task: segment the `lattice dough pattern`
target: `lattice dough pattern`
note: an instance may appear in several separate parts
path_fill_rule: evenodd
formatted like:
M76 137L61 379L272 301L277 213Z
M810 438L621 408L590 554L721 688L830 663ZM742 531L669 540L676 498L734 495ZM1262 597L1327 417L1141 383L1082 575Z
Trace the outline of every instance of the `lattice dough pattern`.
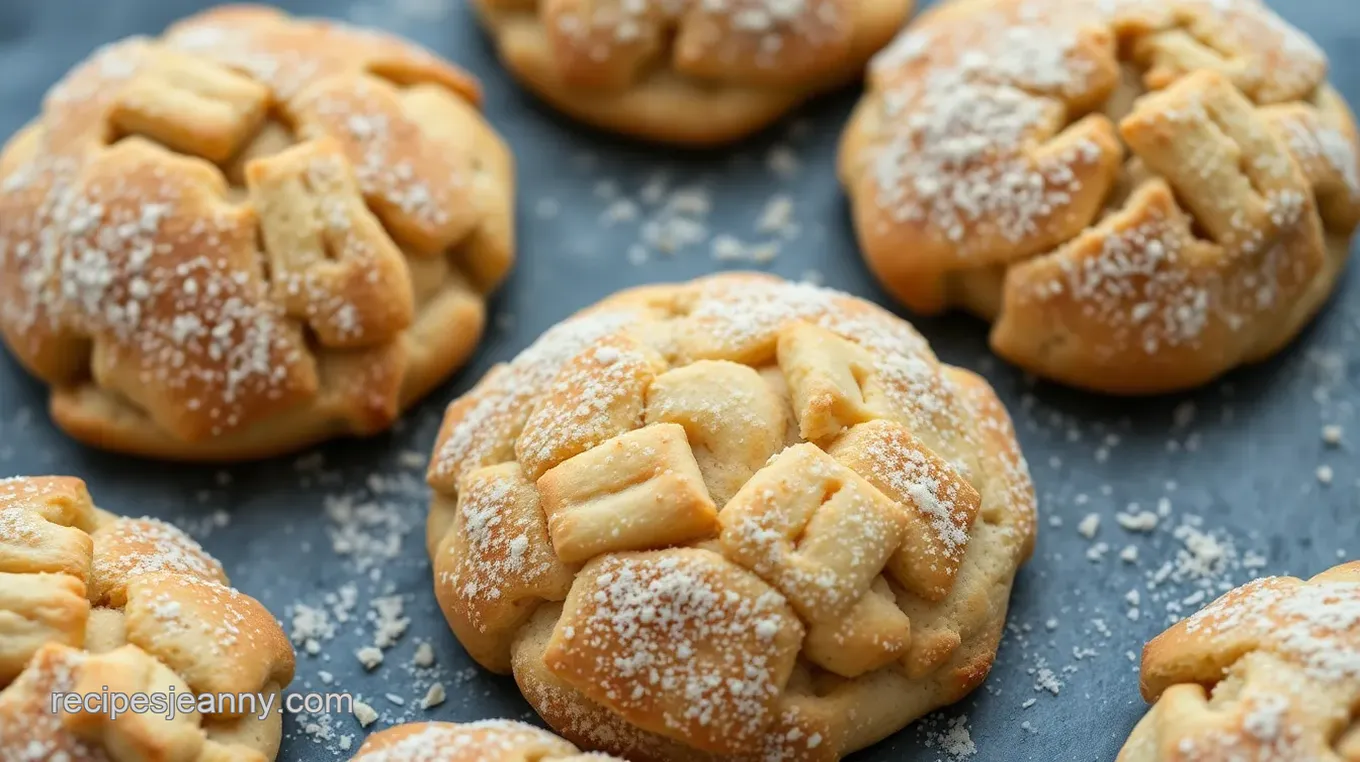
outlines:
M490 720L459 724L440 722L410 723L389 728L368 737L350 762L624 762L614 757L597 753L583 753L572 744L538 727L515 721Z
M1257 762L1360 761L1360 617L1360 561L1336 567L1307 581L1286 577L1260 579L1234 590L1151 641L1144 650L1141 677L1143 697L1156 704L1134 730L1117 762L1216 762L1234 760Z
M48 92L41 116L9 141L0 162L0 329L24 367L52 386L52 414L68 433L99 446L169 458L234 459L288 451L327 437L376 432L465 361L483 331L485 294L503 278L512 261L513 166L508 149L480 116L477 84L461 71L403 40L330 22L293 19L263 7L231 6L183 20L158 39L132 38L101 49Z
M0 745L7 761L140 762L151 760L262 762L276 758L283 725L277 709L265 719L245 712L237 716L180 713L171 720L161 714L53 713L52 693L195 694L273 694L278 708L280 691L293 679L294 651L276 620L259 602L229 587L222 567L183 532L158 520L118 518L94 506L82 480L64 477L0 479Z
M880 281L910 308L928 314L959 306L992 321L993 350L1029 371L1077 386L1115 393L1155 393L1198 386L1243 363L1263 360L1287 344L1317 311L1335 286L1360 215L1360 141L1350 109L1326 82L1327 62L1319 48L1257 0L958 0L935 8L878 55L871 66L869 88L842 138L840 174L850 196L861 249Z
M597 126L653 140L692 144L729 143L767 126L811 96L860 78L869 58L890 41L914 8L911 0L471 0L495 39L501 59L516 77L559 110Z
M868 302L834 291L760 275L731 274L622 292L558 325L449 406L428 477L434 491L428 534L438 600L456 636L479 663L496 672L513 673L523 693L550 725L575 743L635 760L833 760L885 737L931 709L958 700L982 682L994 659L1014 574L1033 549L1034 490L1005 411L986 382L967 371L941 364L911 326Z

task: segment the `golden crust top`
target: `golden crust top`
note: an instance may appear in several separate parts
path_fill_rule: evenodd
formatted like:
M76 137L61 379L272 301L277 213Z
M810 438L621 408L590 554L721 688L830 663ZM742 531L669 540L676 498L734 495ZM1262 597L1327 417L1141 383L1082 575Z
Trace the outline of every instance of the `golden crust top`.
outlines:
M837 759L978 686L994 658L1012 577L1033 546L1034 493L1007 415L984 380L941 363L912 327L874 305L835 291L755 275L724 275L622 292L563 322L449 406L428 474L435 493L428 526L437 597L451 626L471 655L488 669L513 673L529 700L553 727L583 745L642 760L736 758Z
M1264 578L1234 590L1151 641L1143 651L1142 694L1155 706L1133 732L1120 757L1120 762L1224 762L1249 759L1258 762L1300 762L1323 759L1360 761L1360 725L1355 724L1352 709L1360 699L1360 561L1336 567L1305 582L1294 578Z
M839 169L852 200L861 247L880 280L911 308L930 313L959 305L995 321L991 344L1001 355L1039 374L1102 391L1145 393L1197 385L1239 364L1269 356L1292 337L1331 291L1360 215L1360 146L1352 114L1326 82L1326 60L1318 47L1256 0L959 0L928 13L880 54L871 67L870 90L846 130Z
M0 741L6 749L24 749L23 760L56 759L63 751L72 760L173 759L273 759L280 740L281 720L277 712L265 721L249 716L203 716L191 711L171 720L152 714L52 713L51 693L277 693L292 680L295 655L277 621L255 600L229 587L220 565L179 529L156 520L119 518L95 508L81 480L62 477L0 479ZM251 725L249 733L232 732Z
M642 137L681 143L728 142L761 128L810 95L858 77L870 56L889 41L913 8L912 0L595 0L473 0L495 37L502 57L516 75L558 107L585 120Z
M521 722L504 720L490 720L459 724L440 722L411 723L392 727L368 737L350 762L611 762L619 762L616 758L596 753L583 753L570 743L542 729Z
M292 448L339 433L381 430L407 405L462 362L482 328L483 294L500 280L511 262L511 167L508 151L477 113L478 87L468 76L411 43L332 22L295 20L263 7L220 8L173 25L161 39L134 38L103 47L51 89L40 117L13 138L0 158L0 297L0 332L22 363L53 387L53 412L64 429L103 446L180 458L249 457Z

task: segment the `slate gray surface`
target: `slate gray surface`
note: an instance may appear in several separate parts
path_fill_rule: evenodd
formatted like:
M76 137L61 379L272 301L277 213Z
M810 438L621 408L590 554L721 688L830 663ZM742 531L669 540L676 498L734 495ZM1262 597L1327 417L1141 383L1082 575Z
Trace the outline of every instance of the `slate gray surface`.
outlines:
M352 586L352 618L320 641L321 654L301 657L294 690L337 690L360 694L383 713L384 720L532 717L510 681L475 669L449 633L433 601L423 542L424 488L412 454L428 452L443 406L495 362L507 359L555 321L623 286L691 277L717 268L705 247L634 266L625 253L639 238L637 221L602 226L601 181L631 193L661 169L678 185L701 184L714 194L711 228L750 240L764 203L777 193L791 193L803 231L768 268L791 278L815 270L831 285L889 305L856 256L845 205L833 175L834 142L856 94L844 93L812 104L784 125L730 150L694 153L624 142L572 124L530 99L501 72L461 0L360 0L354 3L290 0L289 9L374 23L411 36L474 72L485 84L488 115L513 145L520 165L519 265L494 302L494 326L470 367L444 385L391 435L325 446L305 456L225 469L166 465L98 453L69 442L49 423L43 388L0 353L0 474L78 474L106 509L182 520L226 565L236 585L265 602L289 626L297 604L349 608L338 591ZM1167 621L1169 604L1193 611L1202 587L1180 573L1149 590L1149 578L1160 567L1185 569L1189 545L1207 546L1186 524L1230 550L1210 577L1222 585L1265 573L1311 574L1360 553L1360 483L1355 466L1360 435L1360 279L1353 270L1320 319L1283 356L1193 394L1145 400L1110 400L1031 381L986 354L984 325L964 316L916 322L944 359L985 372L1012 410L1041 495L1042 533L1034 559L1018 576L1008 634L987 685L961 704L853 758L858 761L947 759L931 741L953 721L968 729L979 760L1110 760L1143 710L1133 656ZM207 3L190 0L8 0L0 3L0 130L7 135L33 116L45 89L95 45L132 33L151 33ZM1332 57L1334 82L1352 102L1360 101L1360 6L1352 0L1280 0L1281 13L1316 37ZM345 760L344 736L356 746L363 734L352 717L290 717L281 760ZM401 597L410 628L374 673L364 673L352 652L373 640L372 601L388 594ZM1165 497L1172 510L1154 532L1134 534L1116 525L1116 511L1153 509ZM795 178L784 183L764 168L767 150L787 142L803 163ZM448 688L449 701L426 713L413 705L434 680ZM420 641L431 642L439 659L434 669L414 670L409 662ZM1344 426L1348 444L1325 449L1319 433L1325 422ZM1093 542L1074 528L1090 512L1104 519ZM1140 617L1132 621L1126 594L1137 589ZM1116 558L1127 545L1139 548L1136 564ZM1330 487L1315 476L1324 463L1335 470ZM1087 558L1102 541L1110 548L1101 560Z

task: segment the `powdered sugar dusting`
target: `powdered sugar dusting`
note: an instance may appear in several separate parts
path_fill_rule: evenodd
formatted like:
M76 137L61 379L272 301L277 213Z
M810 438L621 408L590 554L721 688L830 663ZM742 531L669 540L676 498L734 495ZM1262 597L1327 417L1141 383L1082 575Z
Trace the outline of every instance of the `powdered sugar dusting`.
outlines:
M1294 584L1278 578L1265 578L1248 584L1197 613L1185 622L1185 632L1211 637L1226 636L1241 637L1243 633L1261 643L1263 647L1302 667L1310 678L1325 683L1360 680L1360 583L1353 581L1315 581L1304 584Z
M961 257L997 256L995 252L973 249L991 235L1021 247L1081 189L1076 168L1097 161L1102 149L1088 141L1079 141L1057 156L1033 157L1030 151L1060 126L1062 107L1044 93L1077 94L1086 89L1089 64L1076 52L1085 14L1074 13L1075 19L1043 12L1019 19L988 9L970 15L967 28L925 28L907 32L873 62L874 73L886 83L876 118L884 132L871 160L877 204L894 224L919 226L953 247ZM918 71L918 76L902 76L905 71Z
M51 694L73 691L81 668L86 660L86 653L74 649L59 647L40 651L24 672L0 694L0 741L4 744L5 762L56 762L60 760L88 760L92 762L112 762L104 750L83 740L64 728L61 716L50 711Z
M783 720L786 699L807 689L784 685L802 649L789 634L801 626L793 610L831 618L856 606L867 587L884 574L911 576L921 597L919 616L930 637L966 639L967 627L941 614L968 550L980 498L968 482L987 485L986 531L1002 574L1010 574L1033 530L1033 491L1004 411L984 382L940 364L916 330L883 309L836 291L754 275L719 275L684 284L626 291L560 324L449 407L430 473L441 514L458 505L435 556L438 591L450 621L479 661L523 671L515 634L535 607L532 627L543 627L541 601L566 600L543 659L552 675L605 708L581 722L607 726L574 730L617 752L648 749L667 739L712 751L768 753L770 759L798 759L834 739L835 725L813 716ZM724 477L721 537L696 547L649 551L682 543L661 530L629 541L641 552L586 554L579 573L552 562L555 537L547 537L542 509L527 510L514 484L551 468L561 479L587 459L608 478L597 506L619 527L620 505L675 498L676 489L652 497L648 486L682 479L691 454ZM838 454L797 439L793 389L806 387L795 353L808 351L809 366L819 366L815 341L796 351L788 341L812 325L821 330L806 334L853 357L854 381L870 412L865 422L852 421L838 434L853 439L877 425L919 438L915 455L880 451L877 466ZM816 480L827 492L808 517L775 516L785 508L755 505L783 488L802 490L801 479ZM645 437L657 425L675 428L674 457L648 454L635 479L624 438ZM917 512L924 541L906 547L904 509ZM569 722L570 699L542 711L554 723ZM542 685L533 687L531 700L557 702ZM900 627L908 617L885 615L885 629ZM904 456L911 462L908 474L888 462ZM789 452L811 460L780 465ZM950 658L947 654L918 669L938 668ZM807 526L791 537L785 520ZM889 605L906 599L879 592Z
M472 626L485 633L504 625L502 616L526 596L538 593L559 601L565 594L571 577L552 550L543 513L532 487L517 474L513 478L506 472L480 471L465 480L456 509L461 520L450 529L461 534L446 540L448 559L436 559L437 580L458 599Z
M930 549L954 561L959 561L966 550L969 538L968 532L971 517L956 506L959 491L958 474L942 474L931 461L919 449L899 447L893 439L880 439L868 448L873 470L878 478L889 484L899 493L910 497L912 506L926 520L932 531L936 542Z
M128 579L159 572L169 572L207 580L224 580L225 576L221 564L205 552L200 545L175 526L148 517L136 520L120 519L99 531L97 538L101 547L117 548L117 553L96 552L92 572L96 579Z
M376 735L354 758L352 762L439 762L450 759L473 759L490 760L524 758L549 760L567 756L577 757L575 747L543 730L525 723L502 720L490 720L462 724L428 723L417 726L410 733L405 727L388 732L402 734L393 742ZM601 762L608 758L600 755Z
M1360 201L1360 157L1355 144L1336 128L1322 125L1307 125L1298 120L1287 120L1285 127L1289 148L1300 160L1321 159L1341 177L1353 200Z
M698 4L684 0L635 0L585 9L568 8L547 13L542 21L563 37L584 56L596 61L626 60L638 44L653 40L665 28L680 27L686 41L685 56L707 55L732 64L748 58L759 68L772 69L787 59L778 54L796 45L818 47L842 44L852 12L842 0L706 0ZM741 82L740 67L730 67L727 76Z
M938 11L906 31L873 61L871 92L852 126L845 159L866 251L913 307L937 311L955 302L999 321L998 349L1049 375L1061 375L1063 360L1042 356L1051 347L1081 342L1070 354L1095 354L1100 363L1117 365L1219 341L1247 343L1260 326L1308 295L1298 284L1308 273L1316 214L1307 186L1258 188L1269 223L1258 224L1245 213L1214 226L1209 204L1190 202L1223 249L1206 251L1190 221L1157 214L1116 227L1100 214L1135 215L1146 195L1127 195L1147 187L1156 141L1138 137L1138 161L1124 163L1118 126L1145 136L1153 129L1123 118L1144 89L1168 90L1199 69L1221 71L1257 107L1252 119L1281 123L1287 147L1303 162L1327 167L1311 173L1336 207L1323 218L1347 237L1360 199L1356 145L1324 89L1326 58L1309 39L1256 0L1174 3L1163 0L1041 1L976 3L965 12ZM1157 114L1181 130L1221 132L1193 92L1188 104ZM1287 178L1294 172L1283 152L1254 151L1254 164L1245 173ZM1215 175L1210 170L1157 167L1186 198L1202 197L1206 191L1183 188ZM1075 236L1098 224L1102 248ZM1219 154L1210 146L1202 157L1185 157L1178 165L1196 165ZM1156 110L1150 101L1138 101L1136 119ZM1016 272L1027 259L1039 266ZM1083 333L1091 321L1101 330Z
M632 309L598 311L571 319L552 328L505 366L495 371L470 394L471 400L466 411L441 440L431 461L431 476L460 478L476 467L497 462L497 457L509 459L508 445L517 436L529 414L528 405L546 390L566 362L598 340L639 319L642 314Z
M609 556L583 572L578 613L559 624L561 654L550 653L548 659L571 659L577 682L583 682L592 696L625 713L656 711L662 724L676 733L698 732L728 739L728 743L749 744L761 740L772 719L774 699L780 694L792 663L781 653L789 635L801 636L802 628L779 595L750 577L743 580L717 557L701 550L642 556Z
M642 398L653 375L652 359L635 345L621 341L610 342L606 339L598 342L568 363L545 392L548 397L536 406L516 444L516 455L528 470L534 471L572 453L558 452L564 446L574 450L588 449L641 422Z

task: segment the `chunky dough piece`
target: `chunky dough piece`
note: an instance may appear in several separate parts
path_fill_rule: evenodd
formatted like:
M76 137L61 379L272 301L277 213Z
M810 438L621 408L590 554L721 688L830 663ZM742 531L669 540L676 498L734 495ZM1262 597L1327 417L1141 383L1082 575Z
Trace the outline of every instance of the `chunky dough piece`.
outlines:
M1262 578L1230 592L1152 640L1144 649L1141 677L1142 693L1154 706L1135 729L1118 757L1118 762L1216 762L1236 759L1263 762L1360 761L1360 726L1353 711L1360 699L1360 561L1335 567L1307 581L1286 577Z
M180 530L157 520L118 518L94 506L82 480L64 477L0 479L0 736L5 750L22 749L26 759L110 760L116 762L155 760L267 762L276 758L282 734L281 691L293 678L295 653L276 620L258 601L231 588L220 564ZM52 712L53 693L96 694L106 692L130 695L229 693L273 698L273 711L262 720L258 716L263 709L241 704L238 714L201 715L196 710L167 719L163 713Z
M1360 218L1360 137L1347 103L1326 83L1326 59L1316 45L1257 0L957 0L934 8L874 59L868 89L844 134L839 165L865 259L884 286L911 309L928 314L961 307L993 322L990 342L996 353L1036 374L1092 390L1123 394L1151 394L1199 386L1245 363L1263 360L1290 343L1333 291Z
M911 326L874 305L838 292L760 275L729 274L624 291L560 323L449 406L427 475L434 492L427 528L436 593L451 628L473 658L492 671L513 674L525 697L554 729L576 744L637 760L835 760L886 737L932 709L957 701L982 683L995 657L1014 574L1033 550L1034 491L1008 417L989 385L968 371L942 365Z
M51 414L67 433L99 447L175 460L233 460L273 455L337 436L377 433L467 360L483 330L486 294L502 280L513 259L513 163L507 148L480 116L477 83L411 42L331 22L291 18L265 7L231 5L185 19L157 39L133 38L101 48L50 90L41 114L6 145L0 163L0 336L27 369L51 387Z
M527 87L565 114L606 129L654 141L695 145L713 145L731 142L762 129L811 97L860 78L869 58L890 41L912 11L915 0L729 0L470 0L495 41L503 63Z
M368 737L350 762L612 762L621 762L607 755L583 753L571 744L544 730L521 722L505 720L491 720L459 724L443 722L408 723L385 729Z

